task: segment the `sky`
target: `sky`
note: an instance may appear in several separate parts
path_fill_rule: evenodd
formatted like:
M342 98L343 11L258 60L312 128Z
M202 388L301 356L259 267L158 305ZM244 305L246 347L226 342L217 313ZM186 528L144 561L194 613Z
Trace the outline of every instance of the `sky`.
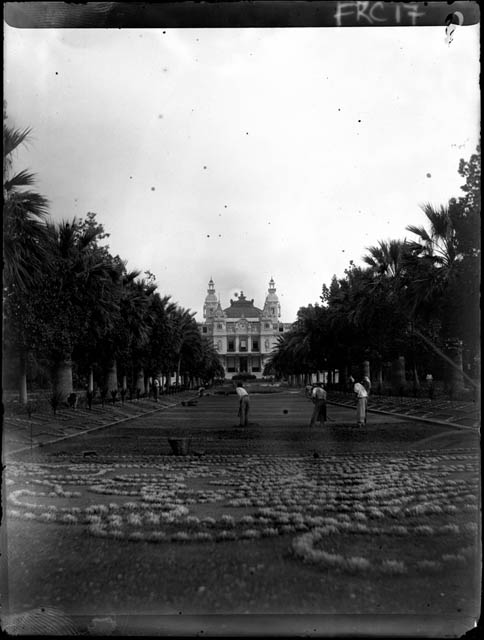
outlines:
M127 261L128 268L154 273L161 293L201 316L209 279L213 278L223 308L240 290L262 308L271 276L275 280L284 322L293 322L300 307L319 302L323 283L330 284L332 276L342 277L351 260L360 265L366 248L386 239L411 237L405 226L426 224L420 205L429 202L438 206L462 194L458 163L475 152L480 130L479 25L457 27L452 44L445 43L444 27L177 29L16 29L4 24L4 93L10 125L32 129L29 143L16 154L13 166L37 173L36 189L49 199L51 219L67 220L94 212L109 234L109 250Z

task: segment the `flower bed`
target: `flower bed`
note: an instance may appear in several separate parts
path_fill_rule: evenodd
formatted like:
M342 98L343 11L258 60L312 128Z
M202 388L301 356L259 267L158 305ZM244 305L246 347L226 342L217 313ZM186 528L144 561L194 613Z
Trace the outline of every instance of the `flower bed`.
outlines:
M408 453L383 459L376 455L323 456L317 460L293 456L206 456L203 462L190 458L137 459L126 457L113 464L104 462L69 464L9 464L6 471L7 517L49 524L55 523L68 526L70 530L111 540L171 544L248 541L287 535L295 558L328 569L350 572L401 575L414 571L431 573L454 566L466 566L472 562L477 544L478 524L478 490L477 457L466 451L449 453ZM386 551L376 554L371 542L377 536L390 550L398 543L401 553ZM426 558L413 551L419 546L425 550Z

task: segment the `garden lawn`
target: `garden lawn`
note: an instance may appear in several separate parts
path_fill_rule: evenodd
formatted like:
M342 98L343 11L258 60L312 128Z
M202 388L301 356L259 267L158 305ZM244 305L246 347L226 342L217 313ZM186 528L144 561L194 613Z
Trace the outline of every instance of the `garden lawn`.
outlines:
M336 421L323 430L307 427L311 406L299 395L287 393L252 397L252 425L246 430L234 426L235 397L203 397L196 407L178 407L119 426L65 441L7 461L5 474L6 516L4 523L8 611L16 613L39 606L60 608L71 616L165 614L398 614L450 616L461 620L465 628L478 614L480 598L479 458L467 434L459 444L452 431L452 448L434 445L445 443L445 428L376 418L363 430L352 429L352 410L330 407L329 413ZM194 456L170 456L167 436L181 431L192 434ZM97 452L92 458L83 456L85 449ZM431 447L421 446L429 437Z

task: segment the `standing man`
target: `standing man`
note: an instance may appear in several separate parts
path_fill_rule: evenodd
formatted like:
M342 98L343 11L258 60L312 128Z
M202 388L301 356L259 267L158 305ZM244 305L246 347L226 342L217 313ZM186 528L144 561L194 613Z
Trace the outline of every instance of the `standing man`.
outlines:
M354 386L354 393L356 394L357 402L357 418L356 416L357 423L357 427L363 426L366 422L367 406L368 394L363 383L357 382Z
M327 417L326 414L326 402L327 394L321 382L318 382L314 387L311 397L314 407L309 426L312 427L314 426L316 422L320 422L323 427Z
M248 426L249 400L249 395L247 391L243 386L244 385L240 381L236 388L236 392L239 398L239 410L238 415L240 419L240 426L244 427Z
M364 376L362 382L362 383L366 390L368 396L370 395L371 387L371 382L369 377L368 376Z
M153 393L155 401L156 402L158 402L159 390L159 381L157 377L155 377L153 381Z

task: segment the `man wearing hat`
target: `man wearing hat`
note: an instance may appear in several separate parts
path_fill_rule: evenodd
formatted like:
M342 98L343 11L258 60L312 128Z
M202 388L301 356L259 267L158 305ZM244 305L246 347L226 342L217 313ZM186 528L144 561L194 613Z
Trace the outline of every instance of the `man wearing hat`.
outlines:
M356 412L357 427L362 427L366 422L367 411L368 393L363 382L356 382L354 386L354 392L356 396L357 401Z

